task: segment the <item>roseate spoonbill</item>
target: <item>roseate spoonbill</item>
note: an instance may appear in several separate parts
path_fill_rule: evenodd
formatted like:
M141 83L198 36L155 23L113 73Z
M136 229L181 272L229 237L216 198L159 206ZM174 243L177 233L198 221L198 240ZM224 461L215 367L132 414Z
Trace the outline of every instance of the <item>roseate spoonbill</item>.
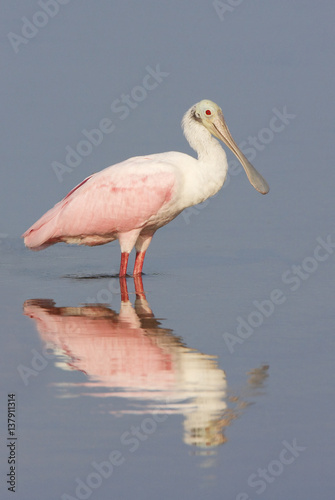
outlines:
M121 249L120 277L126 275L129 254L135 245L136 255L133 275L141 274L146 251L156 230L171 221L186 208L201 203L218 192L226 179L228 167L226 154L215 137L223 141L234 153L242 165L250 182L256 190L265 195L269 190L268 184L250 163L240 150L231 135L219 106L210 100L202 100L190 108L183 117L182 126L184 134L190 145L198 153L198 159L179 152L169 152L139 157L135 157L109 167L88 177L68 193L66 197L47 212L23 234L25 245L32 250L40 250L58 242L91 246L105 244L118 238Z

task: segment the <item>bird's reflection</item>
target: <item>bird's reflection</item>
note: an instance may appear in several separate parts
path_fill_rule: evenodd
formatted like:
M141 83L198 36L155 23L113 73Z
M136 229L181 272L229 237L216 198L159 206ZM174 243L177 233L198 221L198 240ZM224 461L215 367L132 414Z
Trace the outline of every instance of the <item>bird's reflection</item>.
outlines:
M34 319L42 340L59 355L57 366L64 369L73 369L86 373L86 382L67 384L63 387L68 396L77 391L81 394L112 398L116 396L127 398L135 404L133 409L110 410L115 413L140 413L157 412L167 414L182 414L184 418L184 443L203 447L216 446L225 442L225 429L246 408L248 398L258 395L267 375L268 365L251 371L245 387L239 395L232 395L228 389L225 372L218 367L217 357L206 355L188 347L169 329L163 328L160 321L155 318L146 299L141 278L134 278L136 298L134 305L130 302L125 278L120 279L121 299L120 313L117 313L105 305L86 305L79 307L56 307L54 301L47 299L27 300L24 304L24 313Z

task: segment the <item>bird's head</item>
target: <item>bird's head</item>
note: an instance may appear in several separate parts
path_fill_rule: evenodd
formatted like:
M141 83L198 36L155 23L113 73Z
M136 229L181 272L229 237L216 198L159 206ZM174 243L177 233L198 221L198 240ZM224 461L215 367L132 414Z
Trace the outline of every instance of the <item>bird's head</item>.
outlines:
M225 143L237 157L243 167L250 182L256 190L263 194L267 194L269 191L269 186L265 180L250 163L241 151L232 137L225 121L221 108L215 103L209 100L202 100L193 107L193 118L199 122L214 136Z

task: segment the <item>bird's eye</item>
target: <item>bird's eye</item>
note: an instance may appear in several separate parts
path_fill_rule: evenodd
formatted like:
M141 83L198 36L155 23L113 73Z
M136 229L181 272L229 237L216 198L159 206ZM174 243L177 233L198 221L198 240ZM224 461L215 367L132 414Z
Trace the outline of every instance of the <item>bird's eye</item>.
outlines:
M205 112L206 114L206 115L210 116L212 113L208 108Z

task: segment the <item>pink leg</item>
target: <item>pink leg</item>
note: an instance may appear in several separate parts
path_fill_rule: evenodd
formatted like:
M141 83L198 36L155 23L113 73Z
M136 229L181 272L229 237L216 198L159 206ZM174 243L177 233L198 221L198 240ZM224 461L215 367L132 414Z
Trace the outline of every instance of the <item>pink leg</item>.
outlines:
M134 276L143 274L142 273L142 270L145 256L146 252L144 251L137 251L135 261L133 274Z
M122 252L121 255L121 261L120 266L119 277L123 277L126 276L127 272L127 268L129 256L129 253L127 252Z

